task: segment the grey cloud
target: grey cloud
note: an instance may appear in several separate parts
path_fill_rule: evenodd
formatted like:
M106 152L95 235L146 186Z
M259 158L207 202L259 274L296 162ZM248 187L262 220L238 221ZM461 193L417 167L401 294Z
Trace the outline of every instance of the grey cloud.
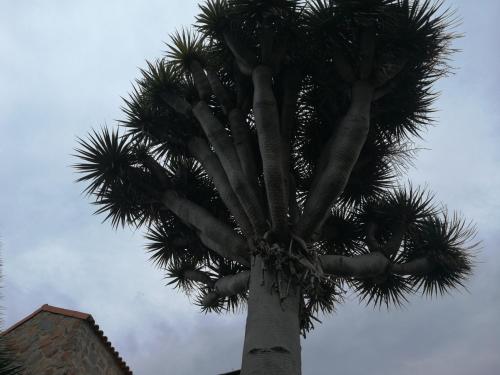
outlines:
M12 324L44 303L90 312L138 375L155 375L165 373L166 362L173 373L186 375L227 371L239 367L244 331L244 315L230 316L203 315L187 298L164 286L163 274L148 261L140 231L114 230L91 213L93 208L81 193L82 186L73 183L75 176L70 167L76 135L84 136L91 127L114 123L120 116L121 96L125 96L144 61L161 56L168 33L193 22L197 1L96 1L37 1L7 3L0 15L0 44L2 48L0 98L0 170L2 174L0 233L3 245L5 284L6 325ZM495 0L472 2L461 1L447 2L457 7L464 24L458 28L467 35L456 44L464 51L455 56L453 65L461 69L437 85L443 96L436 102L438 122L416 146L432 149L421 151L409 178L419 184L427 184L451 210L459 210L477 222L484 249L479 253L476 272L468 286L469 291L430 300L416 296L405 309L386 311L363 307L353 296L303 341L304 375L370 373L374 375L449 374L492 374L500 371L500 362L495 354L500 346L500 333L497 323L500 273L497 230L500 219L499 128L498 96L500 53L495 47L499 36L495 33L500 4Z

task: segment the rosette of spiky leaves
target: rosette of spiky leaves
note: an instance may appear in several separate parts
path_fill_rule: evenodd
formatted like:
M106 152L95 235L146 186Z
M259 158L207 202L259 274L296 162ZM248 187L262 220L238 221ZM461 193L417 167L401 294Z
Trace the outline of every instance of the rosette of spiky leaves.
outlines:
M381 196L390 188L394 186L400 165L405 162L400 160L400 154L401 145L373 131L368 138L350 175L349 180L342 194L341 199L347 203L352 204L360 204L367 200L374 199Z
M171 41L168 45L169 49L167 56L171 63L175 64L185 71L189 71L192 61L198 61L202 66L206 64L206 57L204 49L202 34L197 34L192 30L183 29L171 35Z
M458 36L449 31L455 23L452 12L442 9L442 3L427 1L412 1L404 0L388 6L384 13L382 27L376 43L384 48L377 47L375 60L379 70L390 68L392 64L399 64L404 62L404 66L397 76L386 96L374 103L374 121L380 129L400 138L419 134L424 127L432 121L432 105L437 95L433 93L430 87L437 79L448 73L447 56L453 51L450 47L450 42Z
M232 6L232 12L253 18L261 22L266 17L292 11L296 9L300 2L297 0L231 0L230 2Z
M359 204L367 200L376 198L380 196L395 184L396 178L401 170L405 170L411 155L407 152L408 146L404 143L398 142L385 136L379 132L373 131L368 138L352 171L348 182L341 197L342 202L349 204ZM309 114L313 117L305 119L306 114L303 113L301 119L305 120L297 130L294 149L294 171L296 172L297 186L304 195L310 188L313 177L318 170L322 148L327 146L326 141L335 129L335 125L329 125L325 120L315 119L313 114Z
M336 126L347 109L348 105L348 99L342 88L335 84L328 84L333 80L326 73L324 79L317 80L308 75L302 82L300 94L298 98L296 115L297 119L293 134L292 155L292 164L298 190L302 201L310 188L322 150L326 147L326 143L333 133Z
M407 75L395 78L397 82L389 93L372 103L372 121L374 128L396 140L404 140L414 136L420 137L420 133L433 121L432 114L434 111L432 106L438 95L430 88L431 82L419 81L418 77ZM394 103L398 103L397 108Z
M206 208L219 217L225 211L218 195L210 180L201 166L197 161L192 158L179 157L169 159L165 167L167 169L172 185L178 193L201 206Z
M224 41L228 36L233 40L237 40L257 57L256 61L267 59L266 63L270 63L274 59L269 56L263 57L264 50L270 52L266 46L276 45L280 47L291 44L298 39L300 22L298 22L300 12L296 11L300 1L287 0L252 1L244 0L221 1L208 0L205 4L200 6L201 13L197 18L197 28L209 39L211 47L220 55L227 55L230 62L234 61L232 55L227 53L227 48ZM279 60L283 57L273 56Z
M323 225L319 242L316 244L323 254L336 255L351 255L362 254L364 247L363 241L364 234L363 227L359 219L353 209L348 206L337 206L330 214Z
M444 294L455 288L464 287L464 281L471 275L474 251L479 243L473 241L476 233L476 229L456 214L450 216L445 213L441 216L436 215L428 218L417 228L410 235L401 258L406 262L421 258L429 259L431 266L431 271L421 275L415 275L410 278L415 287L421 289L424 294L431 295Z
M301 1L293 0L231 0L230 14L242 20L248 25L244 29L251 29L255 35L255 39L259 45L262 43L262 32L263 28L273 31L275 40L283 41L284 34L288 32L288 38L297 33L298 19L298 11L301 6Z
M216 37L220 39L223 37L223 33L229 28L231 20L229 12L229 4L227 0L209 0L199 6L201 13L196 18L197 23L196 25L199 31L204 35L211 38L215 38Z
M103 213L107 214L104 220L110 220L113 226L129 224L135 226L139 226L143 223L156 217L159 211L159 207L154 198L156 182L152 176L139 165L135 154L127 137L119 135L117 131L110 132L106 127L99 132L95 131L90 134L87 140L79 139L80 147L76 149L77 155L82 161L74 166L82 176L77 181L89 182L85 190L88 194L96 196L94 204L98 205L97 214Z
M435 79L448 72L449 68L446 57L450 53L454 51L451 47L451 42L459 36L455 32L450 32L458 22L453 12L448 9L443 9L443 3L426 0L401 0L392 2L383 9L380 26L378 41L385 48L379 49L376 59L379 64L392 58L386 54L391 54L408 62L404 65L406 70L421 77L427 77L431 79Z
M193 280L186 276L187 271L200 271L201 269L197 263L189 260L184 259L180 259L169 263L166 269L166 278L170 280L166 285L172 285L186 294L189 295L196 289L197 282Z
M87 182L89 186L84 190L88 195L96 194L97 196L101 195L110 189L115 184L123 179L126 171L134 163L134 159L127 137L120 137L117 131L110 132L107 128L102 128L100 132L93 130L89 135L87 140L83 139L78 139L79 146L76 150L76 156L80 158L82 162L75 164L74 168L83 175L76 182Z
M141 90L134 88L128 99L124 99L125 104L122 108L127 118L119 122L124 127L131 140L137 143L144 143L148 144L155 155L170 157L174 155L187 155L188 151L186 145L189 138L194 134L200 134L193 121L180 115L164 104L156 105L153 100Z
M377 223L383 220L390 222L401 221L417 225L421 223L426 219L436 213L437 209L433 201L434 195L425 189L411 186L405 187L401 187L392 191L377 199L369 202L365 205L363 215L365 222L371 220Z
M183 224L179 219L172 215L165 215L162 219L150 226L148 231L145 236L148 241L146 248L147 252L151 254L150 259L154 264L163 269L173 262L184 261L201 266L209 263L211 258L217 256L213 252L203 245L192 229Z
M402 306L408 301L406 295L410 294L413 291L412 284L409 279L403 276L391 274L387 274L379 277L359 279L355 279L350 281L360 300L368 305L372 304L378 307L385 305L388 309L391 304L398 307Z
M453 51L450 47L450 42L458 36L448 31L454 24L453 14L428 1L396 1L392 0L356 1L318 1L308 3L306 15L309 55L316 57L310 60L320 67L314 74L321 74L321 71L339 56L343 55L356 72L362 60L359 55L362 32L353 31L366 30L376 34L376 43L372 81L376 82L379 77L393 71L388 76L396 76L380 89L385 94L373 103L372 122L379 129L393 136L400 138L417 135L431 120L432 104L436 97L430 88L431 84L449 71L446 58ZM331 77L341 78L333 70Z
M370 27L376 32L382 19L381 16L387 7L386 5L394 1L388 0L346 1L315 0L307 3L305 22L307 26L307 33L310 41L311 51L322 62L331 61L339 56L340 52L346 58L348 63L357 71L360 59L359 55L361 40L361 34L358 30ZM321 48L314 48L321 45Z
M195 299L194 304L200 307L201 311L205 313L215 313L219 314L227 310L225 302L225 298L220 296L214 291L208 288L203 288L199 290L199 291Z
M161 207L154 195L147 187L154 186L155 181L150 174L140 171L133 171L133 173L128 173L129 176L122 181L118 182L105 191L100 194L93 203L99 207L95 212L97 214L106 214L104 221L110 220L113 227L124 226L127 224L135 227L139 227L144 224L155 220L161 211Z
M322 323L321 322L318 317L319 313L326 314L334 313L337 303L343 302L343 295L344 291L341 287L342 282L332 276L329 276L313 280L313 282L302 285L302 300L299 314L300 320L300 326L302 334L305 339L307 331L308 333L314 329L314 322Z
M360 218L366 229L371 225L376 225L375 238L380 244L384 245L393 236L395 231L402 227L406 238L408 233L418 227L437 212L433 199L433 195L422 188L415 188L410 186L407 188L399 188L393 191L387 193L377 199L366 202L360 209ZM395 252L391 256L396 259L399 253Z
M207 267L212 277L217 280L227 276L232 276L249 269L235 262L233 262L223 259L219 259L211 263L208 267ZM231 296L226 296L221 298L220 302L226 311L237 312L235 311L240 311L246 306L247 300L247 290L242 292Z
M314 283L307 285L303 290L306 311L313 315L317 315L318 312L327 313L333 313L335 306L341 299L341 292L338 287L338 281L332 276L317 279Z
M147 96L151 100L153 104L160 106L164 105L163 94L182 94L185 90L185 82L183 81L183 77L176 66L164 59L157 59L154 63L146 61L148 68L146 69L141 69L142 79L137 81L138 85L142 88L143 94Z
M139 142L147 142L153 146L158 155L190 155L187 146L189 139L195 136L202 136L202 131L192 116L180 113L165 102L167 97L176 101L184 110L189 113L189 104L183 97L193 97L191 85L186 79L182 78L176 67L162 59L152 63L148 62L148 69L142 70L142 79L138 81L138 85L127 99L124 99L125 105L123 109L126 116L125 120L120 121L132 139Z
M158 123L164 123L168 117L168 111L162 111L158 106L154 106L148 99L137 87L133 87L133 90L128 98L123 98L125 105L121 107L127 119L119 121L127 129L127 133L131 138L137 142L152 142L157 145L161 144L161 141L164 137L162 128Z

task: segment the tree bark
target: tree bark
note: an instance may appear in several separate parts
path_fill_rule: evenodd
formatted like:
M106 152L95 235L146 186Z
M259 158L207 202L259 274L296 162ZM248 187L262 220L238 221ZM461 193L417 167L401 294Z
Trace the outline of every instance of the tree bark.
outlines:
M242 170L252 187L257 185L258 172L257 174L257 164L258 160L252 147L252 141L250 129L243 114L239 108L233 108L228 114L228 118L233 139L234 144L240 161Z
M241 72L245 75L251 75L253 69L256 64L256 58L250 50L236 37L230 33L224 33L224 40L227 46L231 51Z
M291 200L290 195L295 194L295 188L291 183L291 170L290 166L292 143L292 134L295 127L297 119L296 118L297 102L300 83L300 74L295 68L289 68L283 75L283 95L281 107L280 122L280 130L282 142L282 164L283 174L285 178L284 183L285 201L289 202L289 215L292 216L293 212L292 213L293 208L290 204Z
M253 260L251 270L247 321L241 375L301 375L301 356L299 310L301 296L298 288L290 287L288 297L281 302L278 290L275 290L275 274L269 270L263 269L263 259L257 255Z
M271 68L261 65L254 69L252 76L254 87L254 94L253 107L260 151L262 157L263 169L263 173L272 225L274 230L281 235L285 233L287 229L287 213L288 203L286 197L289 195L284 192L287 177L282 169L283 165L282 147L280 131L280 121L278 107L272 85L272 73Z
M225 276L216 281L214 285L214 288L218 295L223 296L231 296L235 295L239 293L244 293L248 288L249 279L250 275L250 271L243 271L239 273L234 275Z
M325 167L316 172L311 190L305 204L304 211L295 228L295 233L307 241L315 230L320 230L319 225L325 214L343 191L348 181L354 166L365 143L370 128L370 112L373 88L368 82L358 81L352 86L352 96L350 108L341 121L337 130L327 144L328 148L324 149L320 160L324 160Z
M223 257L233 260L248 267L249 263L247 260L248 254L248 249L244 240L234 232L234 230L214 217L211 213L204 208L180 196L174 190L166 190L161 197L162 204L167 208L186 224L194 228L198 232L198 236L205 245L216 252Z
M254 228L256 234L263 234L265 231L265 216L256 192L248 184L242 171L240 161L233 143L223 126L214 115L207 103L200 101L193 108L193 112L205 133L210 143L212 144L233 189Z
M207 77L201 65L197 60L193 60L190 65L190 71L192 75L200 100L207 101L209 100L212 91Z
M421 276L429 273L433 271L435 264L429 259L425 257L415 259L405 263L393 263L379 251L373 253L360 255L351 257L338 255L323 255L319 257L323 271L326 274L349 278L349 277L364 278L369 278L381 275L385 273L391 274L395 274L403 276Z
M253 228L238 198L232 189L227 176L216 154L211 151L207 142L203 138L195 137L188 142L188 147L193 156L200 162L206 172L212 180L217 191L226 206L234 216L240 227L243 233L247 237L253 235Z

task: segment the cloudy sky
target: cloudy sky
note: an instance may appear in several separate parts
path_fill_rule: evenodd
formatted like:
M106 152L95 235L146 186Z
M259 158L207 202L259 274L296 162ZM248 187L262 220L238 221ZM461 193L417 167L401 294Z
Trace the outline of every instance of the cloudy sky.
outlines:
M144 251L141 233L126 229L115 231L99 217L92 216L93 208L81 193L83 186L74 183L75 175L70 167L77 136L84 136L92 126L113 125L120 117L121 97L126 95L146 60L162 56L169 33L183 25L192 24L198 0L73 0L3 0L0 16L0 164L1 181L0 220L4 281L5 326L12 324L45 303L91 313L137 375L174 374L178 375L213 374L239 368L244 329L244 315L203 315L184 297L166 287L162 272L153 267ZM443 93L437 104L437 126L430 129L418 146L424 148L409 176L415 183L428 185L451 210L458 210L477 223L483 248L477 257L477 268L466 290L441 298L430 299L417 296L403 309L381 310L363 306L352 295L303 342L303 374L310 375L369 373L373 375L452 374L500 374L500 291L500 232L498 228L500 221L500 77L498 70L500 63L498 20L500 4L499 0L448 0L447 4L456 9L463 21L459 29L466 36L455 43L462 51L453 57L456 74L440 82L437 88Z

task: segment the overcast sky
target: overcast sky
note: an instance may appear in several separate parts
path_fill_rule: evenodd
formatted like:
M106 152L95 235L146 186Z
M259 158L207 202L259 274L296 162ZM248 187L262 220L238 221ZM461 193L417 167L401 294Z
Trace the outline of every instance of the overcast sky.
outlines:
M146 60L162 56L168 35L177 28L193 23L197 0L72 0L2 0L0 19L0 151L1 192L0 197L0 233L4 274L3 287L6 327L46 303L91 313L136 375L174 374L179 375L214 374L239 368L244 332L244 315L203 315L187 298L164 286L163 274L149 262L140 233L128 229L115 231L91 212L95 209L81 193L83 186L74 183L76 176L70 167L77 136L85 136L91 127L114 124L121 117L120 104ZM460 375L500 373L500 249L500 171L500 78L499 28L500 0L446 1L464 20L458 30L466 35L454 45L463 50L452 58L457 73L438 84L441 96L437 103L437 126L430 129L418 146L429 149L421 152L409 177L417 184L428 185L451 210L458 210L476 222L483 247L477 258L477 268L466 290L434 300L417 296L403 309L380 310L362 305L351 295L335 314L324 318L322 324L303 341L303 374L308 375L342 374L401 375L425 374Z

